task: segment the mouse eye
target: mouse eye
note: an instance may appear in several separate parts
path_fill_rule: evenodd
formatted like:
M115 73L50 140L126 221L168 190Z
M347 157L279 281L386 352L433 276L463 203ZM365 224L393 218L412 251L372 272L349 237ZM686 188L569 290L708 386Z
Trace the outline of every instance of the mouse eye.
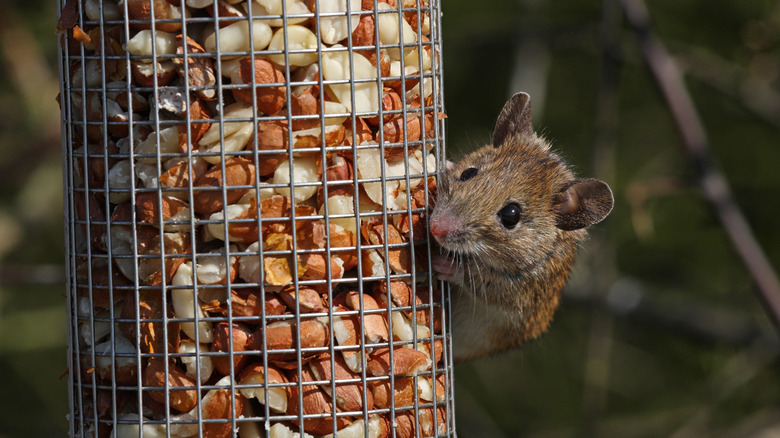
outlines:
M479 169L471 167L473 168L468 168L462 172L459 178L460 181L465 181L472 178L477 175Z
M511 203L506 205L498 212L498 216L501 221L502 225L507 229L512 229L520 221L521 217L522 210L519 204L515 203Z

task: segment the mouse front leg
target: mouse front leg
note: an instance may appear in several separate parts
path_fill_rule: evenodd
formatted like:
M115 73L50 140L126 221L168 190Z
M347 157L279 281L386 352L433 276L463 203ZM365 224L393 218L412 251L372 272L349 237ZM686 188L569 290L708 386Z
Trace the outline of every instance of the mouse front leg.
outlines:
M457 284L462 284L464 276L463 275L463 270L455 260L449 257L439 254L432 256L432 271L436 274L438 279Z
M515 344L513 340L517 325L520 321L520 312L510 306L505 306L496 302L496 279L502 279L501 275L485 266L478 265L470 257L461 255L451 256L436 253L431 260L431 269L438 279L448 283L451 303L450 312L453 348L453 358L456 363L489 355L495 352L504 350ZM509 289L502 281L499 290L504 291Z

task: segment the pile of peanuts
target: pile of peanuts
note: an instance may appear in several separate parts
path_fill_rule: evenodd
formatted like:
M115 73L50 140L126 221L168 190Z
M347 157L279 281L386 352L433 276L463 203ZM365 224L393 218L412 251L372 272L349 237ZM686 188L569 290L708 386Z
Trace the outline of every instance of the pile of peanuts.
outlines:
M435 197L438 145L442 123L437 47L429 40L434 15L426 0L177 0L68 0L61 12L57 30L63 33L63 94L60 98L69 146L73 250L72 336L75 433L93 436L144 437L301 437L404 437L449 435L452 426L441 292L428 275L429 244L425 216Z

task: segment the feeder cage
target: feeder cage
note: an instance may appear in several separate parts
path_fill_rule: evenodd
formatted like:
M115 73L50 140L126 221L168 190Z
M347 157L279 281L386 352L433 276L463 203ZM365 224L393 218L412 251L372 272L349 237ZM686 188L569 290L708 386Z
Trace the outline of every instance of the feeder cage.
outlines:
M444 118L441 64L440 6L436 0L68 0L60 4L61 94L67 259L68 263L70 434L80 437L455 437L452 364L444 285L430 276L432 242L427 233L428 212L435 199L437 175L444 160Z

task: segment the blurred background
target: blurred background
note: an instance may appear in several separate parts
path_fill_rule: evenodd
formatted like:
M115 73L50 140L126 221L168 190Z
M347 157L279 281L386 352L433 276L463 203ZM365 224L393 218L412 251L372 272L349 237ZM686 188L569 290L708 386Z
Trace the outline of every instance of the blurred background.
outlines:
M448 116L448 155L455 157L488 142L498 111L513 92L524 89L532 95L535 126L582 175L608 180L616 195L615 209L607 220L593 228L549 334L521 350L456 367L457 428L459 437L780 437L780 342L758 296L758 288L711 205L699 190L697 167L690 162L672 115L647 66L635 33L616 0L445 0L443 6L445 99ZM0 438L66 436L67 424L64 252L59 124L55 1L0 1L0 335ZM736 200L773 267L780 267L780 28L779 0L649 0L646 5L657 37L676 61L708 138L713 162L726 178Z

